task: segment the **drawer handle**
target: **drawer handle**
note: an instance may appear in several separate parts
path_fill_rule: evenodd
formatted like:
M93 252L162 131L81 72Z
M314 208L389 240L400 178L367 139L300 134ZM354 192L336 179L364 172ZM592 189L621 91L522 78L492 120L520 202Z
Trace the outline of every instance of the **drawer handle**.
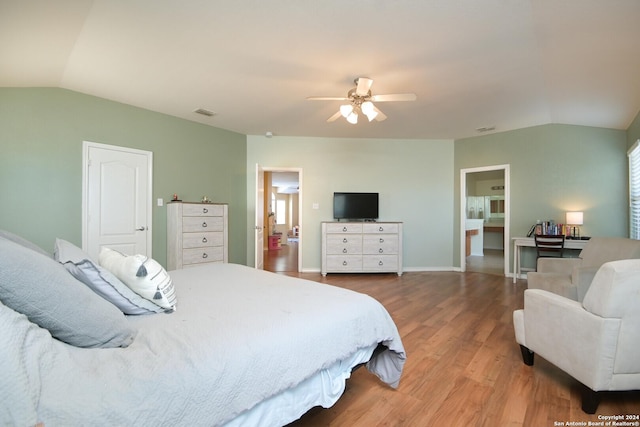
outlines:
M345 253L347 253L347 249L345 248L343 248L343 253L347 254Z
M379 253L383 253L383 248L379 248Z
M347 266L347 261L345 261L347 260L343 261L342 265L345 266Z
M208 226L206 222L203 222L202 225L203 228L206 228Z
M347 243L349 241L345 238L343 238L343 243Z
M204 259L208 258L208 254L207 253L203 253L202 256L203 260Z
M208 213L208 209L207 208L203 208L203 213L206 213L204 214Z
M385 230L384 229L381 225L379 228L380 233L381 232Z
M379 266L383 266L383 262L381 259L378 264Z
M343 232L346 232L347 231L347 227L345 227L347 226L343 227Z
M206 237L203 237L202 241L203 243L207 243L208 241Z
M380 238L379 241L380 243L384 243L384 239L382 238Z

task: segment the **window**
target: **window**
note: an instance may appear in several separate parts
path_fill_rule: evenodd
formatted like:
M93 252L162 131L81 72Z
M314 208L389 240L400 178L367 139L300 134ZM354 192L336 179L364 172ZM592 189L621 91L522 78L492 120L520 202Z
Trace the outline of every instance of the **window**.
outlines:
M286 224L286 201L283 199L279 199L277 200L276 211L276 223L279 224Z
M629 202L630 234L630 238L640 240L640 140L638 140L631 148L628 152L629 164Z

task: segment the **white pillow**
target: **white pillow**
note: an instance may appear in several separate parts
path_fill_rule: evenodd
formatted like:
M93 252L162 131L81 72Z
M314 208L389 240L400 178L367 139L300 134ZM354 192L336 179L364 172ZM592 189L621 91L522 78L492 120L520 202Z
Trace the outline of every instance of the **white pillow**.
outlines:
M140 254L129 256L108 248L103 248L100 253L99 258L100 265L108 270L135 292L139 295L161 307L170 310L175 310L176 302L176 296L174 287L171 279L169 275L166 271L159 263L152 259Z
M164 312L165 309L147 300L132 290L112 273L98 265L81 249L66 240L57 238L54 247L54 259L60 263L77 279L84 283L95 292L119 308L124 314L135 315Z

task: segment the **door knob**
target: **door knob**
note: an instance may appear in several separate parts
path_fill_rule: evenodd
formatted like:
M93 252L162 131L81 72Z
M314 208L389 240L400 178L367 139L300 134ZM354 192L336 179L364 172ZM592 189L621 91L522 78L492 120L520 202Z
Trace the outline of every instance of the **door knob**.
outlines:
M136 231L145 231L146 229L146 227L144 226L140 226L142 227L136 228Z

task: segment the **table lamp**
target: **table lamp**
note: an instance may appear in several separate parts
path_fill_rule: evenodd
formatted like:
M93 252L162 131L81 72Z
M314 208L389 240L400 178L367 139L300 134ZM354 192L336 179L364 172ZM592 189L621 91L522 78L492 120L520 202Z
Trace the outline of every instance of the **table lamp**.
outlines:
M583 224L583 212L575 212L566 212L566 224L570 227L570 231L568 236L573 239L580 239L580 230L579 226Z

